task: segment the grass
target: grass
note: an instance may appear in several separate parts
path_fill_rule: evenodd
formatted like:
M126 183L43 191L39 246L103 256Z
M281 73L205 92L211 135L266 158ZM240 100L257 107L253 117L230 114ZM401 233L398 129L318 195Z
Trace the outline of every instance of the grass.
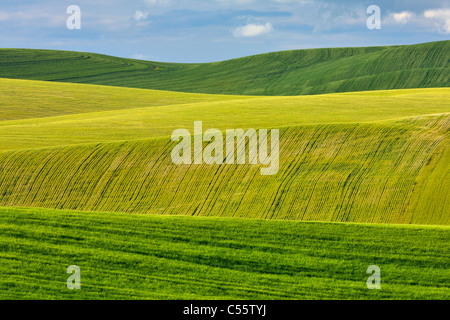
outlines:
M231 128L270 128L288 126L346 123L358 123L397 119L414 116L450 112L450 88L414 89L332 94L312 96L273 97L225 96L190 94L137 89L20 80L0 79L0 116L5 121L0 121L0 150L10 150L87 143L109 142L142 139L164 136L170 136L175 129L182 128L193 130L193 121L202 120L204 124L204 129L213 128L224 130Z
M450 229L446 227L437 227L327 223L157 216L104 213L84 213L46 209L0 208L0 243L3 251L0 257L0 299L405 299L450 299L449 247ZM81 269L81 290L67 290L66 285L67 275L66 270L69 265L78 265ZM376 264L381 268L381 290L367 290L367 266Z
M317 49L285 51L259 55L219 62L196 64L180 64L144 61L112 57L98 54L47 50L9 49L0 49L0 78L8 78L55 81L106 85L187 92L240 95L294 95L376 90L416 88L448 87L450 78L449 63L450 41L441 41L415 45L382 47Z

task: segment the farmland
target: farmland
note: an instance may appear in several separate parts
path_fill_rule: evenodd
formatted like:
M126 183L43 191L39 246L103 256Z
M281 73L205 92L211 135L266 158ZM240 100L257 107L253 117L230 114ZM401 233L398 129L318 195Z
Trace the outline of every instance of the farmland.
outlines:
M395 89L443 87L449 87L450 40L415 45L380 47L316 49L285 51L265 54L218 62L194 64L167 63L127 59L95 54L46 50L0 49L0 78L7 78L69 82L163 90L217 94L262 95L294 95Z
M202 120L206 129L213 128L224 130L231 128L267 128L327 124L362 123L393 120L430 114L442 114L450 111L450 88L440 88L374 91L306 96L278 97L224 96L197 94L191 94L149 90L47 82L0 79L0 114L5 121L0 121L0 150L11 150L85 143L110 142L125 141L170 136L175 129L182 128L192 130L194 120Z
M448 225L449 201L436 202L420 195L424 192L445 200L449 189L447 175L450 89L442 88L332 94L316 96L282 97L215 96L122 88L115 88L111 97L111 87L16 80L0 80L14 86L16 93L8 95L6 89L0 100L5 107L15 102L14 108L2 110L6 117L19 119L2 121L0 125L0 145L4 151L0 153L0 205L140 213L350 222L434 224ZM170 155L175 143L170 141L170 133L179 127L192 130L193 120L202 119L206 126L224 130L228 128L280 128L280 172L271 178L258 175L260 166L240 165L209 165L177 166L172 163ZM54 104L53 115L44 118L41 112ZM90 97L76 114L81 95ZM30 113L27 102L33 93L34 102ZM438 172L442 172L439 177L427 179ZM135 96L135 108L129 107Z
M318 125L282 128L280 134L280 172L273 176L260 176L259 171L260 165L209 165L177 166L172 163L170 153L175 144L165 137L112 143L91 144L7 152L0 153L0 187L2 191L1 205L42 207L66 209L169 214L333 221L438 224L449 224L448 201L439 203L438 207L416 209L426 198L414 200L424 181L428 182L427 191L445 200L448 189L448 179L427 180L427 175L435 169L448 174L448 132L450 118L447 114L372 124Z
M407 46L299 50L273 53L205 64L179 64L134 60L87 53L0 48L0 273L0 299L402 299L449 299L450 181L450 96L449 41ZM170 139L175 128L193 131L194 121L203 121L203 129L279 129L279 172L273 176L260 175L261 164L173 164L170 153L177 143ZM68 290L66 268L74 263L82 269L82 290ZM367 290L367 267L374 264L382 268L382 290Z
M450 299L449 227L431 227L337 223L316 223L242 219L154 216L38 209L0 208L0 245L5 250L0 256L0 299L33 299ZM368 290L366 286L366 268L373 264L380 265L382 274L382 290ZM74 263L81 268L81 290L66 290L66 267Z

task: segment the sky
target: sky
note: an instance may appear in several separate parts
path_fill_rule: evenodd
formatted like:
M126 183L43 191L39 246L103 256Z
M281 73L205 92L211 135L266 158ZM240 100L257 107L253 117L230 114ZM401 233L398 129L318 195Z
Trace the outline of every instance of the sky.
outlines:
M0 0L0 48L26 48L68 50L106 54L116 56L157 61L194 63L218 61L262 53L294 49L412 44L450 39L450 0L371 0L367 1L355 0L339 1L319 0L107 0ZM366 10L373 4L380 8L380 29L369 29L366 22L375 12ZM68 29L67 20L73 21L73 11L66 12L71 4L80 7L80 29Z

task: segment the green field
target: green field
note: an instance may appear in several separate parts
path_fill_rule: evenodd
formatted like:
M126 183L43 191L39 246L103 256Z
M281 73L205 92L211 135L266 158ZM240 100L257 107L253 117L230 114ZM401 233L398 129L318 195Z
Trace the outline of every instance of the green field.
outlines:
M175 217L105 213L87 213L42 209L0 208L0 244L5 250L0 257L0 299L268 299L450 299L449 227L431 227L329 223L317 223L239 219ZM78 265L81 270L81 290L67 290L66 285L67 275L66 270L69 265ZM374 264L380 266L382 279L381 290L368 290L366 268Z
M450 191L450 100L449 41L407 46L302 50L273 53L207 64L175 64L133 60L93 54L44 50L0 49L0 273L0 299L15 299L449 299ZM175 143L169 138L175 129L193 130L194 121L202 121L204 129L280 129L279 172L273 176L260 175L261 165L214 164L175 165L170 158ZM82 268L82 290L67 290L65 269L74 263ZM382 290L368 290L366 268L374 263L382 269Z
M188 92L220 94L273 95L293 95L394 89L442 87L449 87L450 40L415 45L382 47L297 50L271 53L219 62L194 64L179 64L133 60L89 53L82 53L46 50L0 49L0 78L7 78L58 81Z

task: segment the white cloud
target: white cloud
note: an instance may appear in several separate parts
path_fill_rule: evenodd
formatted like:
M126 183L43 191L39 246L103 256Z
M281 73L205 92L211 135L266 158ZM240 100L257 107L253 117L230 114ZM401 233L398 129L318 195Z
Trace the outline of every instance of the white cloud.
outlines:
M383 19L382 24L385 25L390 26L393 28L398 28L398 25L405 25L407 22L411 28L414 26L418 28L423 30L426 27L424 23L423 18L416 14L412 12L408 11L403 11L401 12L392 12Z
M437 9L433 10L427 10L423 13L425 18L434 20L439 32L449 34L450 32L450 9Z
M153 58L149 55L146 55L138 53L131 56L132 59L143 60L150 60Z
M136 21L145 20L148 16L148 12L143 12L139 10L138 9L135 13L134 18Z
M407 23L413 16L413 13L406 11L402 11L404 12L396 13L395 13L392 15L394 20L398 23L403 24Z
M253 3L254 0L216 0L217 2L222 3L241 4L248 4Z
M145 3L150 6L168 6L170 4L170 0L145 0Z
M275 2L282 3L295 3L306 4L314 2L314 0L274 0Z
M446 19L450 19L450 9L438 9L436 10L428 10L424 12L424 16L427 18L431 18Z
M240 27L236 28L233 32L234 37L252 37L267 34L273 31L273 27L271 23L267 23L265 24L248 24L245 26Z

